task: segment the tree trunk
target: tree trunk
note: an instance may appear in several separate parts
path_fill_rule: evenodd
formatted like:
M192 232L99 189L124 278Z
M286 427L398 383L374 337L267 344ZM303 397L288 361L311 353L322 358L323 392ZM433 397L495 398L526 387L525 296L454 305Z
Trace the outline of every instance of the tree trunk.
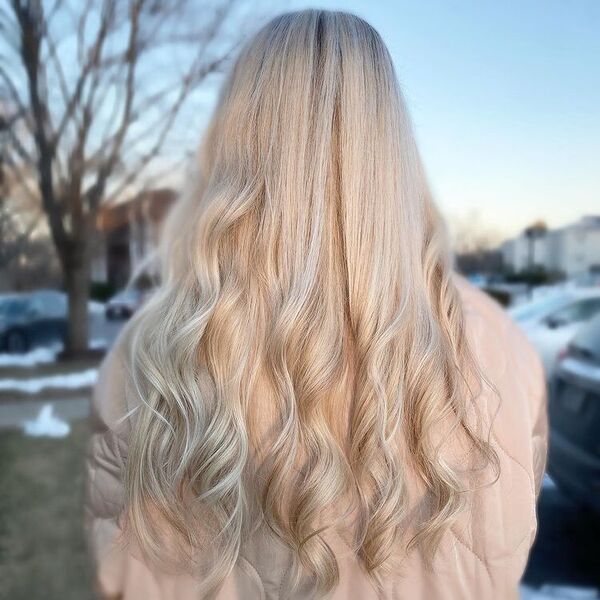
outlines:
M88 351L88 307L90 276L90 263L85 243L71 248L69 254L63 262L63 266L68 298L68 324L65 354L71 356Z

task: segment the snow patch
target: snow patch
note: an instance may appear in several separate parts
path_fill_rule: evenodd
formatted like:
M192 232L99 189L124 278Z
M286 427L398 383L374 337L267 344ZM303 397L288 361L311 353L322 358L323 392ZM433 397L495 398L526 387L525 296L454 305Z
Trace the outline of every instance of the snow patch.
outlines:
M101 313L103 314L105 310L105 304L101 302L95 301L89 301L88 304L88 308L89 312L94 313Z
M16 354L0 353L0 367L21 367L25 368L32 367L43 364L48 364L56 362L58 353L62 351L63 347L61 343L48 346L40 347L32 350L26 353L20 354ZM92 349L105 349L108 345L107 340L102 338L90 340L89 347Z
M50 388L71 389L90 387L94 385L97 379L98 369L92 368L80 372L60 374L43 377L28 379L4 379L0 380L0 391L16 391L29 394L34 394L38 393L42 390Z
M48 364L54 362L58 353L62 348L61 344L51 346L37 348L29 352L22 354L8 354L6 353L0 354L0 367L31 367L42 364Z
M94 339L90 340L89 345L90 349L104 349L108 347L108 343L106 339L102 338L97 338L99 339Z
M536 589L526 586L521 586L521 600L596 600L600 598L597 590L590 588L576 588L567 586L544 585L540 588Z
M23 430L25 435L32 437L42 437L61 438L67 436L70 432L70 425L53 414L53 404L45 404L40 410L37 417L33 420L26 420L23 424Z

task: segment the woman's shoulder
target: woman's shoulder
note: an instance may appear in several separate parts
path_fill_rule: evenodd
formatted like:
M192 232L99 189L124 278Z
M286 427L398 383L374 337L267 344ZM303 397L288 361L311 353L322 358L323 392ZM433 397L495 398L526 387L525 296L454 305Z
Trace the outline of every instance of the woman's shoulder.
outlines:
M452 278L461 298L467 315L475 314L492 319L495 322L502 326L507 327L511 320L503 307L493 298L487 293L478 287L469 282L467 278L457 272L453 272Z
M508 415L512 410L515 419L525 408L534 423L544 418L547 390L546 377L541 357L518 324L513 320L505 309L484 291L479 289L467 281L464 277L456 275L456 284L464 306L466 336L470 343L471 349L485 375L498 389L503 397L503 406L501 413ZM502 423L502 417L497 422Z
M517 357L521 364L526 364L533 370L537 371L544 370L537 352L522 330L510 316L504 307L487 293L471 283L462 275L454 272L453 279L462 302L468 334L472 337L481 351L496 354L503 351L508 356Z
M490 418L492 429L490 440L499 457L500 475L495 484L484 488L473 495L473 509L456 529L473 552L483 559L488 569L501 568L508 561L522 569L536 530L535 501L540 488L544 471L547 442L546 381L540 356L525 335L503 307L484 291L473 285L460 275L456 275L455 279L464 307L466 333L470 340L473 353L487 380L493 384L493 389L486 385L477 403ZM497 522L505 523L499 530Z
M135 326L133 321L129 321L119 332L100 363L97 380L92 393L91 404L91 414L93 429L104 429L120 433L124 433L131 428L128 425L129 417L138 403L135 399L137 395L133 394L132 365L130 346L131 336Z

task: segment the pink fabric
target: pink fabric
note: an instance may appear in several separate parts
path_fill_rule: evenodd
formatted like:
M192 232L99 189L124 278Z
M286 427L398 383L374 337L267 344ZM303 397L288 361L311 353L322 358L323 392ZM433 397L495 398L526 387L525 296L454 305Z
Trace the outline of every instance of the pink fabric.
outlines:
M537 528L535 507L545 467L548 438L545 378L540 360L530 344L500 306L461 277L455 277L464 305L468 337L486 376L500 392L502 402L494 423L492 442L500 457L501 474L496 484L471 494L469 507L442 541L431 570L427 569L418 549L409 554L400 573L389 577L380 596L348 547L338 536L328 540L336 553L340 568L340 582L331 599L449 600L468 599L510 600L518 598L518 587ZM127 382L124 358L117 343L103 362L93 397L92 436L89 447L86 510L86 531L96 566L97 586L103 597L127 600L190 600L200 598L193 577L162 574L144 564L137 553L120 544L118 519L123 505L122 473L127 454L127 424L118 420L132 408ZM285 581L290 553L278 541L264 537L251 541L217 597L221 600L241 600L290 598ZM497 399L484 393L481 400L488 416L497 409ZM308 581L293 598L315 598Z

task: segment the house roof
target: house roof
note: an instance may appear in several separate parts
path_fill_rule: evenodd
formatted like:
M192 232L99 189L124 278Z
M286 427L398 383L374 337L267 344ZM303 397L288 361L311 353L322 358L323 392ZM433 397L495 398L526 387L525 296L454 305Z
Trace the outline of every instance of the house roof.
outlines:
M103 205L100 209L97 220L98 230L105 232L111 231L135 219L147 219L154 222L162 221L179 194L171 188L156 188L158 189L145 190L124 201Z

